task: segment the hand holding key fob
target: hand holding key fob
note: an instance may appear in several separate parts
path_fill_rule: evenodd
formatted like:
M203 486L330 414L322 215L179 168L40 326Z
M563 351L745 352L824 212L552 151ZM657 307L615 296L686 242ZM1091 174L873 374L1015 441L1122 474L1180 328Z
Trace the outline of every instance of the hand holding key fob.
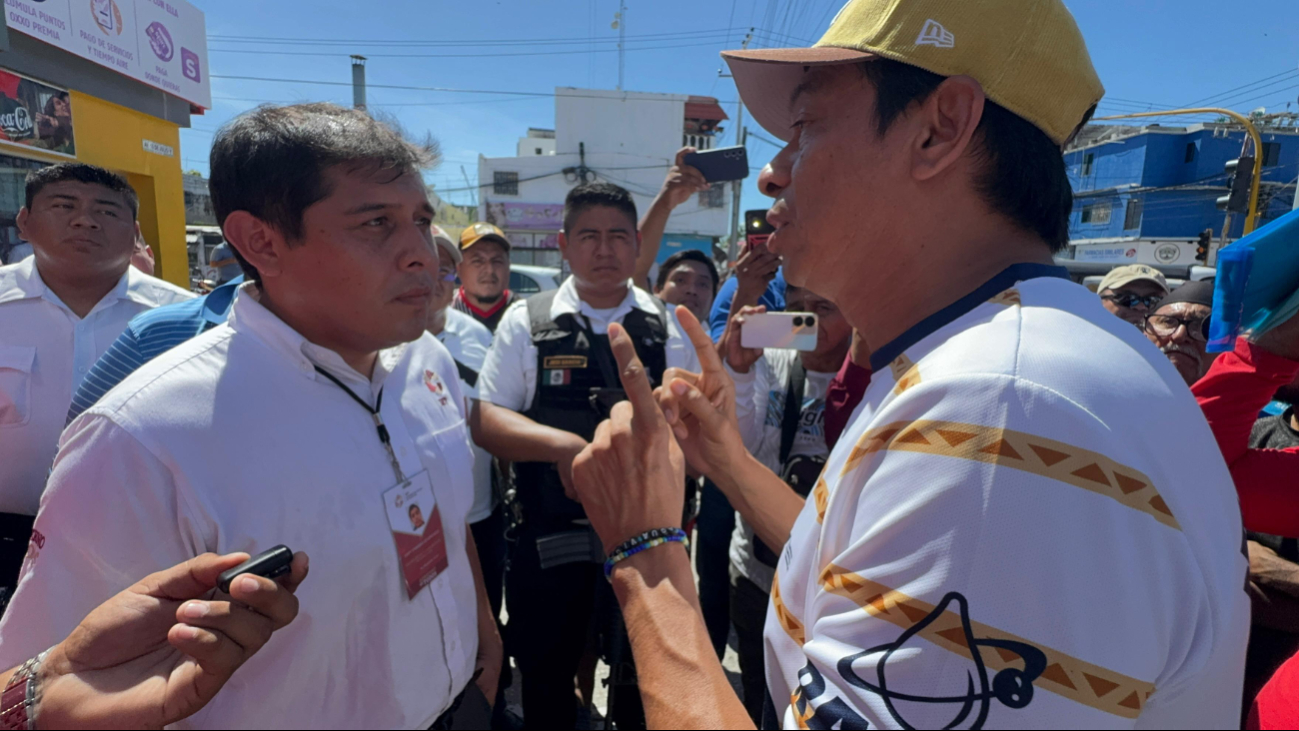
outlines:
M217 588L228 595L231 582L238 576L244 574L252 574L272 579L289 573L294 553L287 547L281 544L263 552L243 563L218 575Z

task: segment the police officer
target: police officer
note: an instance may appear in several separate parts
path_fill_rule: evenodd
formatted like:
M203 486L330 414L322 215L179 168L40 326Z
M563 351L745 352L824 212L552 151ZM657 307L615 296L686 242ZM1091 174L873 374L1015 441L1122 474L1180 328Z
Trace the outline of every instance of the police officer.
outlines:
M683 337L674 314L651 295L631 285L640 243L635 205L626 189L598 182L577 187L567 196L559 246L573 273L560 288L513 305L502 320L479 380L481 418L474 431L477 442L500 459L513 461L521 522L515 533L506 580L512 648L522 675L524 721L528 728L573 728L577 718L574 680L592 621L608 626L596 604L617 610L602 572L603 553L580 504L572 500L572 459L585 447L613 403L624 398L606 330L611 323L621 323L632 338L651 379L657 385L667 367L689 368L699 361L689 341ZM610 699L619 728L644 727L637 688L615 685Z

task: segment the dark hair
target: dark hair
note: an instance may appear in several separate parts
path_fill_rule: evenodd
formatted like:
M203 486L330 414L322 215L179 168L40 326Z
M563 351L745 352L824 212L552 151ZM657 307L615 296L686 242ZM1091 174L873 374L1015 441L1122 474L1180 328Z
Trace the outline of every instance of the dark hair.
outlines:
M218 224L223 226L229 214L242 209L279 230L291 242L302 238L304 210L331 194L324 172L329 168L343 164L354 169L392 170L395 178L430 167L438 158L437 146L430 138L418 143L408 141L394 123L374 119L365 112L327 103L313 103L287 106L263 105L234 119L219 130L211 148L209 189ZM260 281L259 273L232 247L249 280Z
M593 207L602 206L614 208L628 215L635 230L638 218L635 204L628 190L610 183L598 182L578 186L570 190L566 198L563 215L563 226L566 233L571 232L574 220L579 214Z
M422 510L418 503L411 503L408 509L408 514L414 511L419 510L422 515Z
M672 271L681 263L687 261L693 261L702 263L707 267L712 279L714 296L716 294L719 284L719 274L716 266L712 259L703 252L698 250L691 249L678 252L667 258L661 266L658 272L656 288L660 290L665 286Z
M985 105L976 133L980 146L976 153L985 166L976 181L977 189L991 208L1044 240L1053 254L1063 249L1068 241L1068 221L1073 203L1073 193L1067 177L1061 148L1036 126L989 100ZM911 104L924 102L946 78L940 75L900 62L878 58L859 65L876 90L877 130L881 137Z
M78 162L68 162L32 170L28 173L25 180L25 207L30 210L37 194L48 185L68 181L99 185L121 194L125 198L133 219L138 217L139 200L135 190L123 176L100 167Z

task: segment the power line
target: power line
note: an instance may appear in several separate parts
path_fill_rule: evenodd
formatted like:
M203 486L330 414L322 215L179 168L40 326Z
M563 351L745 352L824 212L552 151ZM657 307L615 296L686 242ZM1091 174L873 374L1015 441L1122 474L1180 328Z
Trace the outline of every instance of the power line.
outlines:
M366 58L493 58L535 56L574 55L593 53L617 53L621 49L610 48L606 49L587 49L547 51L507 52L509 53L494 52L487 56L482 53L430 54L414 53L366 53ZM211 53L236 53L248 55L262 55L340 57L351 55L346 49L334 52L314 51L253 50L222 48L208 48ZM698 47L710 47L718 45L726 37L719 37L715 40L695 43L626 47L625 51L651 51Z
M528 97L600 98L610 98L603 94L579 94L559 92L532 92L497 90L480 90L439 87L382 84L366 84L370 88L452 93L493 94ZM220 79L282 83L321 85L351 87L351 82L295 79L212 74L210 78ZM656 101L680 103L678 99L658 99L653 97L636 101ZM718 104L733 104L736 102L719 100Z
M1286 71L1263 78L1231 89L1196 100L1185 105L1187 107L1192 107L1230 94L1239 90L1242 90L1260 83L1268 81L1288 74L1295 73L1296 69L1291 69Z
M433 41L410 39L326 39L224 35L214 34L208 36L209 41L254 44L281 45L287 44L315 46L338 45L352 46L373 45L411 47L444 47L463 46L482 47L512 45L563 45L611 42L616 43L619 39L612 37L592 36L588 37L507 39L450 39ZM694 36L733 32L745 28L731 27L729 28L707 29L627 36L625 40L637 40L654 39L661 40L685 38Z

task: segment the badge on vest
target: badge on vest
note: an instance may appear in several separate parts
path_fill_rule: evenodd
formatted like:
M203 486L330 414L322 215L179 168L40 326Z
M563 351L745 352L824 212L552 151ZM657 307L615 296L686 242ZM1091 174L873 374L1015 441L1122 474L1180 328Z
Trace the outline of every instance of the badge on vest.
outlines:
M561 369L588 368L588 358L585 356L570 356L552 356L543 358L543 369L549 370L554 369Z

